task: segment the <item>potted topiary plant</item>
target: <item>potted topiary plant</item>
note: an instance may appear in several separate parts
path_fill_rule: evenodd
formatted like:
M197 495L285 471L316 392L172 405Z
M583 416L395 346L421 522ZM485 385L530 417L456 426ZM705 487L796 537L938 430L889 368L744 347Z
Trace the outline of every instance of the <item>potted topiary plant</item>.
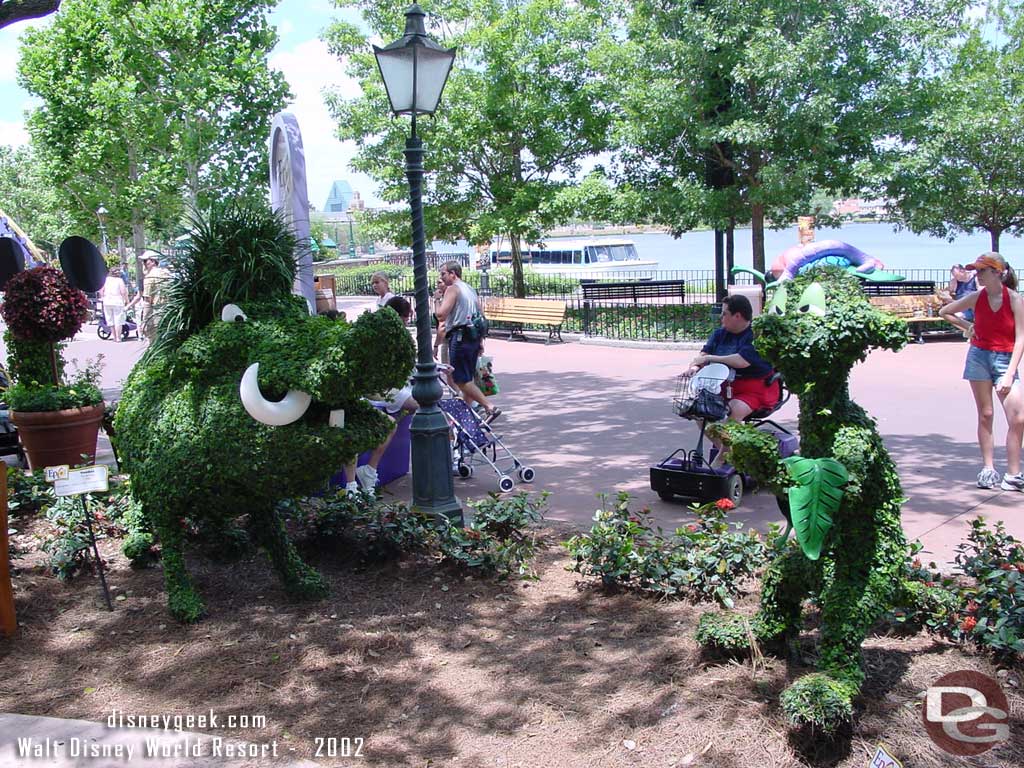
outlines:
M32 469L61 464L78 465L87 457L95 457L98 430L104 413L102 394L98 386L99 362L87 366L69 380L64 373L63 342L73 337L88 317L88 299L82 291L71 286L64 274L51 266L39 266L12 276L5 286L5 297L0 313L7 325L5 336L8 353L8 370L13 383L6 393L6 399Z

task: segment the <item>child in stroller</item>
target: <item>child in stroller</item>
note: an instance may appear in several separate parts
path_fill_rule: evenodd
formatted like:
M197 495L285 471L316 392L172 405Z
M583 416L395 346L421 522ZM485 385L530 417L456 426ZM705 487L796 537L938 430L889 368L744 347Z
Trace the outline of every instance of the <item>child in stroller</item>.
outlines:
M651 488L665 501L680 496L705 502L727 497L738 507L745 491L753 485L750 479L742 476L729 465L715 460L720 449L711 446L706 459L704 453L704 441L707 424L725 419L729 412L731 370L723 364L712 363L694 372L688 372L678 376L672 411L682 418L699 422L700 429L696 446L692 450L678 449L650 469ZM769 418L789 400L789 393L778 373L771 373L765 384L779 383L780 398L774 405L754 410L743 420L777 437L781 457L787 457L795 453L799 444L798 438Z
M487 464L498 477L499 492L509 492L516 486L511 474L516 471L520 482L531 483L535 477L534 468L523 465L502 441L502 437L494 431L493 425L471 408L466 401L458 397L441 375L441 381L446 394L438 403L449 424L452 438L453 470L462 478L472 477L475 464ZM442 369L451 367L439 365Z

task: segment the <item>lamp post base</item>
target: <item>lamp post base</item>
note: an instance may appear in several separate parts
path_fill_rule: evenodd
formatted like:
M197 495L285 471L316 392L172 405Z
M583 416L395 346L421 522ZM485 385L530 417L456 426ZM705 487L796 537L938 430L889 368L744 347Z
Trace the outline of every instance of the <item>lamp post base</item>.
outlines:
M413 507L420 512L430 515L439 523L442 518L460 526L464 523L461 504L454 494L453 475L448 422L437 404L421 407L414 415L410 429L412 448Z

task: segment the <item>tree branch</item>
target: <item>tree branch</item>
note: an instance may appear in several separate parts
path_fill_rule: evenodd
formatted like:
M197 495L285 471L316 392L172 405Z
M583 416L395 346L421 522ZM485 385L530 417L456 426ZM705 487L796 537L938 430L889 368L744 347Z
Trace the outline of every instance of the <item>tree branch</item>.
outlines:
M19 21L46 16L58 10L61 0L0 0L0 28L4 27Z

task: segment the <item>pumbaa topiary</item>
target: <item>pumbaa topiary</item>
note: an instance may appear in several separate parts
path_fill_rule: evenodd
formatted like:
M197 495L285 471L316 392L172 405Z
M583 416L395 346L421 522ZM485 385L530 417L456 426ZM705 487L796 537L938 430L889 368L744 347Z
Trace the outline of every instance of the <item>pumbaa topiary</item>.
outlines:
M327 589L319 574L300 560L275 509L277 501L318 491L330 475L358 453L381 443L389 431L388 419L362 398L403 385L413 367L413 343L398 315L390 310L364 314L353 323L310 314L304 301L291 293L295 275L294 238L281 218L263 207L228 205L217 206L206 218L195 220L189 252L174 265L174 277L162 288L158 338L127 380L115 420L119 454L147 518L160 538L169 609L181 621L196 621L205 609L184 566L185 522L196 523L203 535L238 541L233 521L245 515L251 538L266 551L289 593L299 598L324 596ZM247 371L255 382L244 405L242 380ZM276 409L278 427L255 420L253 412L263 420Z
M870 627L891 603L901 587L906 544L900 521L902 495L898 474L871 417L849 397L848 378L853 365L865 359L870 348L901 349L907 338L906 322L874 309L863 293L857 279L834 269L818 268L776 288L764 314L755 320L756 348L776 368L799 399L800 456L784 462L779 459L775 441L758 439L749 425L729 424L720 430L724 442L731 447L731 463L791 502L790 510L799 546L787 546L771 565L763 580L760 609L750 623L753 636L760 642L788 641L792 649L801 626L801 603L807 596L816 595L821 609L819 672L800 677L782 695L782 707L793 726L812 726L830 734L852 717L852 703L864 680L859 649ZM709 613L700 618L697 640L704 645L736 652L749 646L742 616L730 613Z

